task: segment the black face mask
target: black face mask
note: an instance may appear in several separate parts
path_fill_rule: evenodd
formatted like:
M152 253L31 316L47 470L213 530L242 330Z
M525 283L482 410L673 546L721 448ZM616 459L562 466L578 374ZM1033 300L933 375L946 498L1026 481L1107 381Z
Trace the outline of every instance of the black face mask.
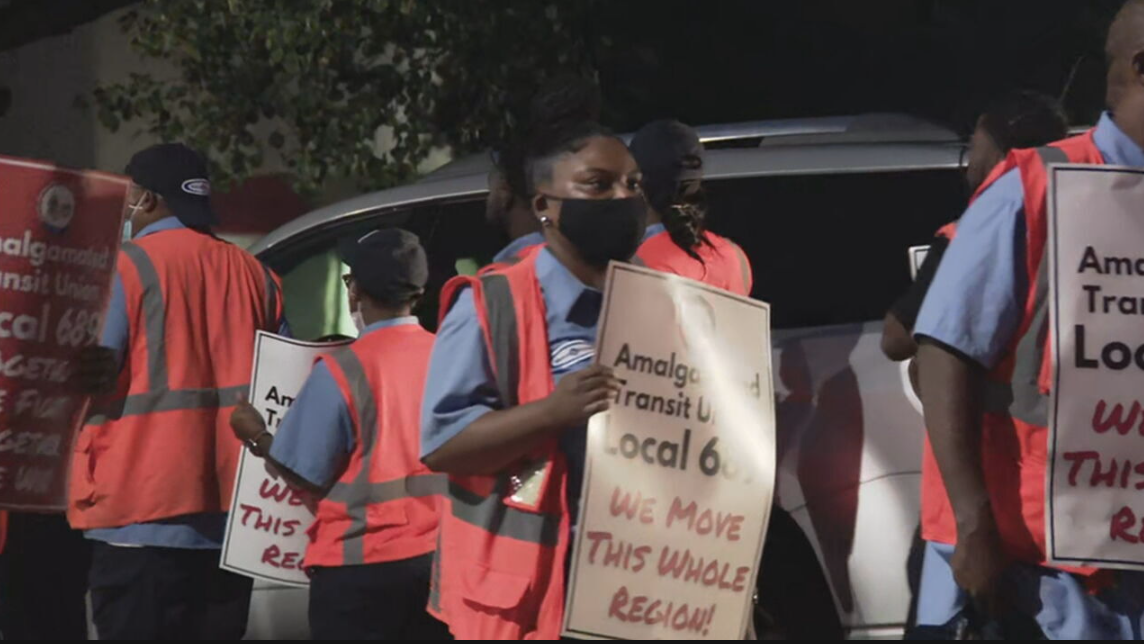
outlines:
M638 249L646 229L647 205L642 197L615 199L583 199L547 197L562 203L558 229L576 249L583 260L591 266L603 268L611 261L625 261L630 259Z

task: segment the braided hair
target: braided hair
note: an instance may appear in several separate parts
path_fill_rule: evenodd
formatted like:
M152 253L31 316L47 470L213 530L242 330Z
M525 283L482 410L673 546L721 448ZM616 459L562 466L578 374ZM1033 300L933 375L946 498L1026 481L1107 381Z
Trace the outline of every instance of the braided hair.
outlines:
M712 245L705 228L707 206L698 184L702 176L703 148L698 136L692 128L673 120L661 120L647 124L637 132L631 143L631 150L643 174L644 195L650 207L660 215L665 228L673 242L691 257L703 263L697 249L702 245Z

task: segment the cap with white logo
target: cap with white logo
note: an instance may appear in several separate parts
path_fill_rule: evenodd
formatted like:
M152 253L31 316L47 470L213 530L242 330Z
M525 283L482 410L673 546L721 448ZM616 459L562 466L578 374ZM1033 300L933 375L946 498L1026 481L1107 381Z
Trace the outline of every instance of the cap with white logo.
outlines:
M159 195L183 224L191 227L215 224L217 220L210 203L211 192L206 162L200 154L183 144L158 144L143 150L133 156L127 167L126 172L136 184Z

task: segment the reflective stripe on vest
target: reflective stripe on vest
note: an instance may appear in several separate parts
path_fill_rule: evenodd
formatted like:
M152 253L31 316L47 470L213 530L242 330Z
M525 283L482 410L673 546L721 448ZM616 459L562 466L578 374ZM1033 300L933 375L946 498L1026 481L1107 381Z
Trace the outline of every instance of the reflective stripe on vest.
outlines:
M349 387L359 426L358 439L360 443L361 463L359 471L351 483L336 482L326 497L329 501L345 504L350 523L343 537L345 565L359 565L364 563L364 538L367 532L367 518L368 506L402 499L427 497L442 494L446 488L446 476L442 474L421 475L377 483L369 482L373 450L377 442L377 404L362 365L356 354L347 347L332 353L331 357L342 370Z
M480 495L450 480L448 491L452 514L456 518L496 535L548 546L556 546L559 534L560 516L529 512L504 504L504 499L526 485L514 474L504 474L498 477L492 493L487 496ZM490 338L498 391L504 408L518 405L517 385L519 378L519 342L516 308L508 278L496 273L480 277Z
M1049 293L1048 260L1049 252L1042 253L1034 293L1035 311L1028 329L1018 342L1014 354L1014 369L1009 383L987 381L984 399L984 409L988 412L1007 415L1031 425L1044 426L1048 425L1048 407L1049 397L1040 391L1038 379L1043 361L1048 329ZM1046 170L1053 164L1068 163L1069 159L1064 151L1055 147L1046 146L1036 149Z
M501 401L505 408L517 405L518 400L516 384L519 380L519 339L517 325L516 309L508 279L501 274L491 274L481 277L488 325L494 361L493 365Z
M506 537L553 548L558 541L560 516L527 512L505 504L503 500L509 489L508 477L500 476L492 495L483 496L450 481L449 492L453 517L501 537Z
M431 574L428 603L430 610L439 613L441 609L441 556L442 546L441 531L437 530L436 541L431 566Z
M142 287L141 305L146 343L149 391L130 395L108 403L88 420L87 424L100 425L112 419L170 411L185 410L218 409L237 405L241 396L248 392L249 383L225 388L203 388L170 390L166 350L166 311L160 278L153 262L144 250L135 243L126 242L121 249L135 267ZM269 291L275 291L270 300L277 306L277 294L269 269L265 268Z

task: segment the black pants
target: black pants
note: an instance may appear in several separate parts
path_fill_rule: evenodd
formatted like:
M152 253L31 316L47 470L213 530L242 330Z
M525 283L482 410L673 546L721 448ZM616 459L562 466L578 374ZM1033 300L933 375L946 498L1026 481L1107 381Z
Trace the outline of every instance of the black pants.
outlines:
M216 550L196 550L150 547L118 547L96 542L94 546L90 582L95 626L100 639L172 639L227 640L241 639L245 635L251 597L252 580L218 568L220 552Z
M8 537L4 552L0 557L0 631L7 640L87 640L87 624L85 598L87 590L87 571L90 566L91 544L79 531L73 531L62 514L45 515L13 512L9 515Z
M309 602L309 614L312 640L358 640L375 639L445 640L452 639L446 626L431 616L426 610L428 600L432 554L394 562L312 569Z

